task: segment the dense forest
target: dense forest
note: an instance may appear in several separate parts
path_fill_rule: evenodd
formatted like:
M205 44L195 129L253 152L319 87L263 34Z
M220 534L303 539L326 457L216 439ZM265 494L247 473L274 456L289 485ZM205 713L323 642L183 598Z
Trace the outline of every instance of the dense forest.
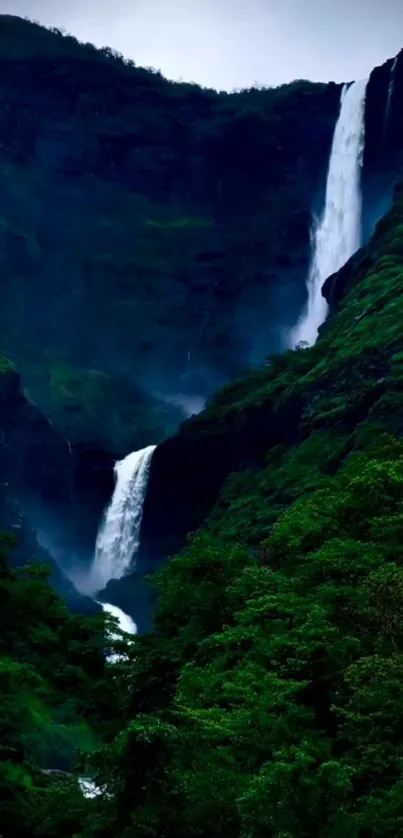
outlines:
M0 828L4 838L46 835L72 835L83 825L85 817L85 801L77 779L70 774L71 767L77 760L113 738L119 731L119 716L128 680L122 663L111 671L106 659L121 652L118 632L114 626L106 633L104 617L72 616L49 585L47 569L41 564L32 564L16 570L10 567L10 553L15 547L14 538L3 535L0 544ZM125 643L126 665L132 653Z
M314 346L285 349L284 332L294 324L304 300L311 216L320 202L341 87L298 82L277 89L225 94L173 83L114 54L15 18L0 17L0 244L2 305L0 315L0 641L0 838L354 838L397 838L403 834L403 301L403 145L403 115L396 103L390 110L387 133L379 115L385 112L392 62L372 72L367 91L363 192L364 245L322 288L331 310ZM131 638L64 579L59 566L76 554L87 560L104 503L112 491L112 462L129 450L158 441L145 502L139 560L142 572L157 568L150 580L156 605L151 629ZM184 400L208 398L204 409L179 426ZM395 100L403 90L403 60L395 64ZM123 579L126 598L140 595Z

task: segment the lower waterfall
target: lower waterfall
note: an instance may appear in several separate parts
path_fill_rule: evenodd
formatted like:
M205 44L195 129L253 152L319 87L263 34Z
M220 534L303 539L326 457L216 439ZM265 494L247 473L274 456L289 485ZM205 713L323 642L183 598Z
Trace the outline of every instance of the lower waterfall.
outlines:
M119 626L120 629L128 634L137 634L137 627L135 623L130 616L124 613L121 609L115 606L108 603L100 602L98 603L105 612L118 620Z
M152 457L156 446L149 446L139 451L131 453L124 459L116 463L115 468L116 483L113 496L100 527L97 538L93 563L88 577L84 584L87 594L94 595L105 587L111 579L122 579L133 568L140 541L140 533L144 503Z
M119 625L119 629L127 634L133 635L137 634L137 626L130 616L128 615L119 608L113 605L99 601L98 603L102 608L105 613L117 619ZM114 653L107 655L107 660L111 663L116 663L123 659L121 655ZM119 639L119 635L112 631L107 631L108 636L111 641Z

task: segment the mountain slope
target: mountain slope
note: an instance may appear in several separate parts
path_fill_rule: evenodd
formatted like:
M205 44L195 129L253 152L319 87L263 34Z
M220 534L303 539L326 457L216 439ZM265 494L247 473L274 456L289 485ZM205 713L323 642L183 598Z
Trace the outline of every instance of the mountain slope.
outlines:
M314 348L286 353L217 394L204 413L184 426L175 443L177 455L190 438L207 453L227 437L235 472L226 483L206 525L156 576L159 599L154 632L137 639L128 660L105 665L103 619L71 618L34 569L12 572L0 561L2 699L0 773L3 826L9 835L33 834L47 838L73 833L78 838L223 838L317 838L394 838L401 833L402 804L403 608L403 421L400 365L402 360L403 188L399 188L389 215L380 223L369 245L348 266L337 308ZM73 778L57 782L38 769L48 764L55 742L68 766L79 741L89 751L84 767L102 790L100 796L84 801ZM1 392L18 393L14 371L4 365ZM92 734L101 737L97 751L93 747Z
M54 382L67 370L70 381L91 383L99 373L113 377L99 389L105 420L106 446L120 454L143 444L143 425L149 421L147 399L137 399L139 383L155 396L192 408L219 386L271 352L280 350L303 305L310 248L309 233L312 211L320 211L330 145L342 87L298 81L278 88L227 94L169 82L157 73L139 68L107 49L100 50L16 17L0 16L0 257L2 264L2 302L0 314L0 351L15 360L33 399L74 443L79 418L86 442L100 445L98 424L91 416L91 404L68 405ZM368 84L365 161L363 182L366 237L390 201L391 189L402 164L403 126L398 105L403 83L403 61L395 66L394 88L387 126L384 121L392 61L374 71ZM131 388L140 428L134 423L130 441L108 410L109 392L121 390L123 402ZM160 408L160 418L145 442L155 442L172 431L173 415Z
M400 835L402 812L401 764L403 633L403 402L402 379L403 188L398 188L391 212L383 219L368 247L349 266L348 290L313 348L285 354L216 395L205 412L184 426L175 443L176 465L192 444L214 472L217 445L228 446L227 462L239 470L227 480L206 526L156 575L159 599L154 633L137 640L133 698L126 712L126 728L116 741L115 752L97 756L92 763L100 782L118 784L119 792L105 812L109 825L94 834L123 836L129 828L135 835L262 838L266 836L371 838ZM194 472L191 492L196 507L201 473Z
M273 90L253 90L231 95L168 82L158 74L137 68L106 50L100 51L19 19L0 17L0 190L1 206L0 253L3 263L1 349L16 359L26 379L43 396L37 385L51 354L74 366L127 375L166 395L188 393L203 396L250 362L281 346L282 335L296 318L304 297L311 211L321 193L340 92L339 86L298 82Z
M307 464L316 459L312 447L317 435L319 462L311 468L316 472L323 457L332 460L339 444L349 450L355 446L357 435L373 432L376 437L378 416L382 416L385 428L398 432L398 416L394 410L388 419L387 402L398 398L399 352L403 349L399 327L401 242L399 238L402 200L401 187L396 189L394 207L379 223L369 245L357 254L326 286L328 294L340 305L322 329L320 341L312 349L279 355L221 391L211 400L203 413L185 423L176 437L163 443L156 451L145 513L145 533L149 552L165 553L158 541L166 535L174 550L188 532L199 526L211 509L223 483L230 472L248 469L243 478L252 485L260 480L260 470L269 450L276 446L305 445ZM276 463L280 464L283 456L289 457L289 450L275 447ZM227 487L226 513L227 518L231 509L231 489ZM234 479L234 496L242 484L242 476ZM240 530L238 502L235 529ZM250 522L250 504L246 516L246 527ZM343 293L348 287L351 292L343 299ZM152 519L155 525L153 534L149 523ZM263 536L258 526L256 538Z

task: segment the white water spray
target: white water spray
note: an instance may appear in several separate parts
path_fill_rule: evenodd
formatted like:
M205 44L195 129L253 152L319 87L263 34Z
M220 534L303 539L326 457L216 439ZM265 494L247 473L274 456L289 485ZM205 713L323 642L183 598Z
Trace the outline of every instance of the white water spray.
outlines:
M365 125L365 103L366 81L358 81L348 87L344 86L341 97L340 111L334 133L328 171L324 211L322 217L314 226L312 233L313 249L312 258L307 280L308 302L306 312L291 334L291 346L295 348L301 341L311 345L315 343L320 326L326 318L328 306L321 292L325 280L344 265L360 246L362 230L362 207L360 177L363 158Z
M98 533L93 564L88 579L80 586L92 595L101 590L113 579L121 579L132 569L139 546L144 502L152 458L156 446L150 446L142 450L130 454L115 465L116 484L114 493Z

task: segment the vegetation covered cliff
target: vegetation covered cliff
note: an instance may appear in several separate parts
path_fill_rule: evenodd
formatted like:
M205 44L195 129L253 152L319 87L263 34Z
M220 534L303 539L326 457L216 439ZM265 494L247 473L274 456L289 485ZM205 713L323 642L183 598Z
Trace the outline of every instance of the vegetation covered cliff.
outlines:
M314 347L264 356L283 347L282 332L294 323L304 298L311 212L319 202L341 87L298 82L275 90L255 90L229 95L171 83L114 55L15 18L0 17L0 256L2 267L0 328L0 523L19 539L2 538L0 565L0 832L7 838L300 838L394 838L402 834L403 534L403 187L392 188L402 170L403 120L397 104L403 88L403 59L390 63L374 71L368 84L363 182L365 236L394 198L367 245L324 285L331 312ZM54 554L89 559L102 506L111 491L113 455L164 438L179 422L178 406L233 377L246 363L262 361L208 398L207 407L156 448L145 506L139 565L141 574L175 553L153 577L157 600L154 629L128 645L101 616L73 616L49 586L43 566L25 566L27 554L44 559L30 524L34 519ZM99 794L85 800L78 779L82 773L92 778ZM123 580L127 599L144 595L130 581ZM51 583L58 587L57 565L53 562Z
M311 212L321 197L329 149L340 96L340 86L299 82L276 89L252 90L230 95L169 82L156 73L138 68L107 50L99 50L17 18L0 17L0 198L1 202L0 253L2 264L1 351L14 358L35 401L75 439L79 419L86 443L100 431L82 397L82 389L97 387L108 410L110 388L106 376L128 378L122 399L134 381L162 398L199 397L199 401L248 364L281 347L285 334L297 317L304 298ZM112 416L109 445L117 453L128 451L125 435L118 438ZM143 436L132 421L132 448L143 445ZM147 418L151 443L161 438Z
M100 50L19 18L0 16L0 255L2 270L0 321L0 353L14 359L30 397L73 445L108 450L118 455L169 435L183 417L182 409L193 412L213 390L271 352L281 350L304 302L311 215L321 207L330 143L340 101L340 85L298 82L275 89L256 89L230 94L169 82L157 73L137 67L108 49ZM386 126L384 121L392 62L374 70L369 81L366 112L366 138L363 186L366 236L386 208L402 162L403 126L399 105L403 83L403 63L399 57L394 73L394 90Z
M217 394L203 413L185 425L174 443L186 453L190 438L214 471L214 452L227 444L228 475L217 497L208 499L211 511L205 526L189 540L188 545L156 574L158 601L154 631L135 640L134 649L115 672L121 674L117 719L99 733L105 744L87 756L85 768L101 789L100 796L83 802L75 781L39 783L21 779L27 761L39 758L28 750L20 719L13 718L13 742L18 741L18 758L5 756L12 823L20 795L24 793L23 817L34 835L57 838L68 831L78 838L177 837L290 838L378 838L400 836L402 815L403 597L402 543L403 475L402 312L403 250L403 189L398 187L391 212L380 222L367 248L349 263L338 305L314 347L280 355ZM94 688L97 692L92 723L97 728L105 712L98 703L103 667L82 694L82 714ZM20 662L19 621L10 656Z
M191 444L214 473L217 448L227 446L227 465L235 471L227 478L205 527L156 575L159 599L154 633L137 640L132 696L126 711L126 728L113 747L93 761L100 782L107 783L113 772L114 803L96 805L110 821L97 835L231 836L235 838L352 836L359 838L400 835L403 802L401 729L403 638L402 504L403 500L402 288L403 276L403 189L398 188L391 212L381 221L368 247L351 263L344 295L315 347L282 355L219 393L200 416L187 423L176 441L176 463L182 446L185 458ZM200 472L195 471L191 492L196 507L200 496Z
M110 492L112 459L169 436L188 412L199 409L206 395L246 367L281 349L304 303L312 212L320 208L331 139L339 104L341 86L298 82L275 89L253 90L227 94L169 82L156 72L139 68L117 55L15 17L0 16L0 257L2 269L0 320L0 351L18 367L29 402L37 407L75 452L78 480L95 512L83 540L93 545L96 520ZM364 180L366 234L390 201L391 188L401 166L403 126L398 105L403 85L403 62L399 59L395 68L394 89L387 126L384 119L392 61L374 71L368 84ZM194 520L184 521L181 530L192 529Z
M155 72L142 69L114 54L15 17L0 16L0 253L1 271L0 352L18 368L26 396L22 436L30 437L28 412L49 429L71 457L52 461L46 434L35 448L39 468L59 469L60 487L69 484L69 498L59 516L52 498L45 525L57 549L89 562L99 520L113 484L112 460L171 435L189 410L199 409L206 395L254 359L260 360L271 348L280 348L283 335L301 308L309 252L310 209L320 197L339 96L339 87L298 82L276 90L254 90L232 95L169 82ZM43 511L30 507L35 528L43 529ZM20 452L20 474L35 472ZM24 506L30 483L17 494ZM12 421L5 406L0 425ZM9 527L10 516L0 517L0 526ZM10 506L7 487L3 485L4 505Z

